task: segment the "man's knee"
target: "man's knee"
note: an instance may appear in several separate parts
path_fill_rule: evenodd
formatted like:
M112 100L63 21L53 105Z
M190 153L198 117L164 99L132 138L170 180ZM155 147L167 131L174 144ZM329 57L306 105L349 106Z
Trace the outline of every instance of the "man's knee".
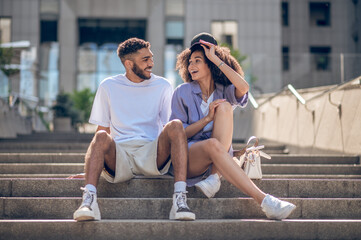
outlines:
M176 119L174 120L173 120L168 123L167 124L165 128L167 132L167 134L171 139L179 137L184 138L185 136L185 131L183 125L181 121L177 119Z
M97 147L99 147L105 150L109 149L110 145L111 145L112 139L110 135L105 131L104 130L100 130L96 132L93 139L93 144Z
M232 105L228 102L226 101L221 103L217 106L215 114L216 113L217 114L226 114L233 113Z

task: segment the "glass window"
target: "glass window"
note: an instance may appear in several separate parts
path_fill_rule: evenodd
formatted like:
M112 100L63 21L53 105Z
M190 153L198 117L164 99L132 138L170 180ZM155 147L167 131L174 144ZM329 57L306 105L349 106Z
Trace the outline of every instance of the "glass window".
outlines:
M107 19L78 19L79 33L79 42L77 64L78 73L77 74L77 89L80 90L88 88L95 92L101 81L110 76L122 73L125 73L125 69L117 55L116 51L119 43L129 38L134 37L145 39L146 33L146 20L129 20Z
M58 21L56 20L41 20L40 23L40 30L41 34L40 39L40 43L49 42L57 42L58 40L57 34L58 30Z
M40 103L46 106L51 106L56 99L58 93L59 77L59 54L58 31L59 5L59 0L40 0L40 39L39 60L39 64L40 74L38 82L38 95L41 102Z
M134 37L145 39L146 27L146 20L122 20L100 19L78 19L79 33L79 45L82 45L84 43L91 42L95 43L99 46L108 43L119 43L129 38Z
M281 6L282 20L282 26L289 26L289 3L287 2L282 2Z
M328 2L310 2L309 8L310 12L310 25L313 26L325 27L331 25L330 16L330 12L331 4Z
M311 62L313 70L322 71L330 71L331 69L331 56L330 58L331 51L331 47L310 47L311 58Z
M283 47L282 48L282 67L283 71L289 71L290 67L289 62L289 47L285 46Z
M6 43L11 42L11 18L4 18L0 17L0 43Z
M164 54L164 73L165 77L169 80L173 87L175 87L183 82L179 75L175 70L176 62L177 55L183 50L184 38L184 22L182 18L178 20L168 20L166 23L166 44Z
M167 21L166 24L166 35L167 39L183 39L184 37L184 25L183 21Z
M166 16L184 16L184 0L166 0Z
M238 25L236 21L213 21L211 27L212 31L212 35L220 42L218 43L225 43L233 47L234 48L238 48L238 44L237 40L238 34Z

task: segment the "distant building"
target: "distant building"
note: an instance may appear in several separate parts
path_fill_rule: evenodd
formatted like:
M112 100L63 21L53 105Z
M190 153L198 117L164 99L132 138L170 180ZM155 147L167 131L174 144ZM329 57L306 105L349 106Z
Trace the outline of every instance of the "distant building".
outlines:
M259 93L276 92L289 82L298 87L306 87L339 83L341 78L340 61L343 52L345 73L344 80L360 75L360 56L361 52L360 35L361 2L356 0L331 0L327 1L291 0L285 1L275 0L53 0L0 0L0 36L2 42L28 40L36 50L33 66L38 66L33 78L26 78L27 86L31 85L32 95L39 97L43 105L49 105L55 98L56 93L61 90L70 92L88 87L95 91L99 83L107 76L123 73L124 69L114 50L121 41L134 36L151 41L155 62L153 73L167 77L175 86L182 82L174 70L176 54L189 45L191 38L196 34L203 31L212 33L221 42L225 42L240 50L241 53L248 56L243 66L248 80L253 76L256 80L252 85L252 90ZM34 56L28 53L29 62ZM18 92L22 89L12 89Z
M355 0L289 0L285 1L281 1L282 15L282 72L283 84L291 83L298 88L335 84L346 81L361 75L361 1Z

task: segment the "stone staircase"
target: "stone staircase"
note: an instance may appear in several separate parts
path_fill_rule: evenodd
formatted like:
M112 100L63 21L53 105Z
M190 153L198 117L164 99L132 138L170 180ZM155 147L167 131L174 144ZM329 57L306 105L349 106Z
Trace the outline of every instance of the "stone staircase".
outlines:
M295 155L287 152L286 146L267 144L265 151L272 156L272 160L263 160L262 167L264 175L263 180L253 180L263 191L296 204L297 208L288 219L280 221L267 220L257 203L223 180L221 189L213 199L208 199L193 187L188 189L188 204L196 214L197 220L193 222L184 222L168 220L173 188L173 178L169 176L158 178L137 177L125 183L111 184L101 179L98 190L98 200L103 220L98 222L76 222L72 220L72 215L82 201L80 187L84 184L82 179L66 179L69 175L83 171L84 153L93 135L81 135L73 133L59 134L34 134L30 136L19 136L18 140L0 140L0 239L361 239L361 169L359 156ZM243 144L235 143L234 148L240 148Z

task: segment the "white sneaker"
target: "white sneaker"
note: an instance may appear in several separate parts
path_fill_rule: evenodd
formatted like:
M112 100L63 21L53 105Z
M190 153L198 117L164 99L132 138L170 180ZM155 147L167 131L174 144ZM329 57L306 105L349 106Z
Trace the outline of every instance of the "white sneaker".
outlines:
M83 189L83 195L82 197L83 201L80 207L74 212L73 216L74 220L78 221L99 220L101 219L101 217L97 201L97 196L95 193L91 192L86 188L81 188L82 191Z
M287 218L293 211L296 207L294 204L284 201L283 201L268 194L265 197L262 202L261 207L263 211L269 219L277 219L279 220Z
M173 194L173 204L169 215L169 219L174 220L195 220L195 215L189 208L187 204L187 201L186 192L179 192Z
M209 198L210 198L214 197L216 193L220 190L221 183L220 179L216 173L212 175L208 176L207 178L195 184L196 188L200 190ZM217 176L215 176L213 175L217 175Z

